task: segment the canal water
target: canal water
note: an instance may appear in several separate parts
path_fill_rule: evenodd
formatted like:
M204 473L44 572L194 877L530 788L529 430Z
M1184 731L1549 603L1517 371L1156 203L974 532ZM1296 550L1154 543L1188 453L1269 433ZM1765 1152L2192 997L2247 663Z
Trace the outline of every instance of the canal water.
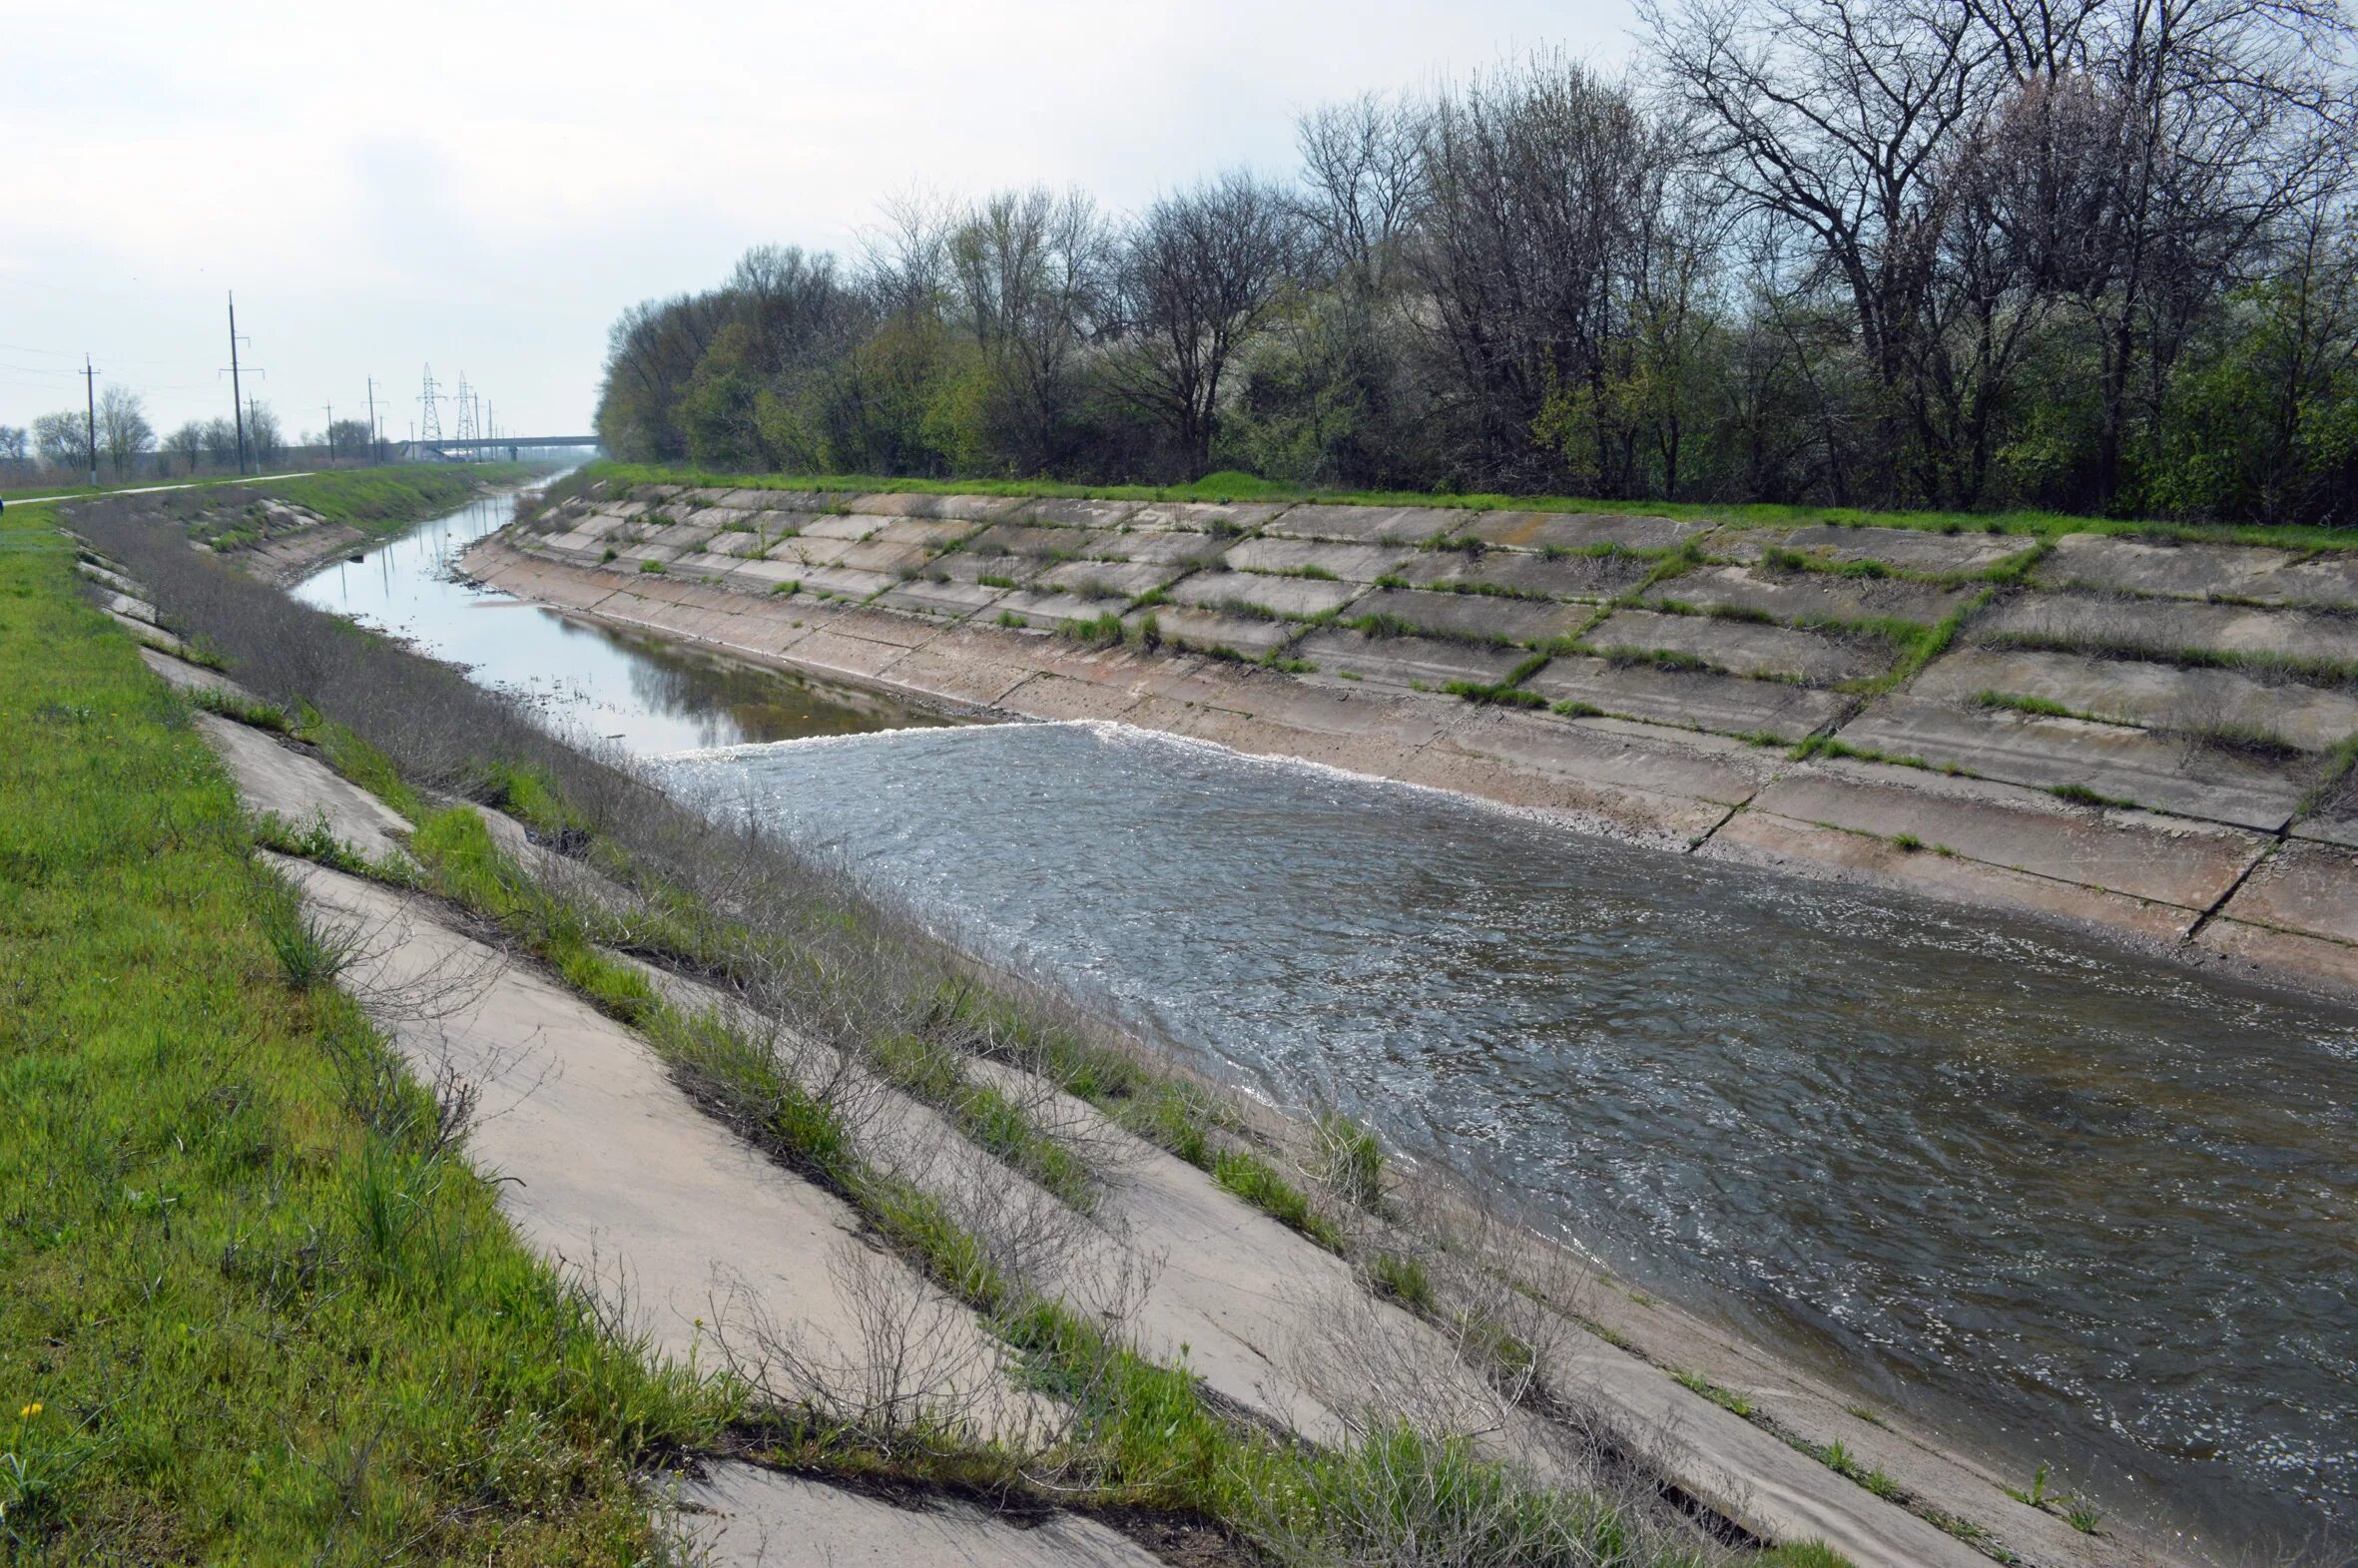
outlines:
M2182 1532L2197 1556L2358 1540L2358 1013L2196 974L2104 944L2010 920L1634 849L1474 802L1104 725L920 728L889 707L750 668L632 641L445 580L439 561L506 513L490 502L302 585L310 602L364 616L527 696L557 724L615 738L713 812L754 812L994 957L1052 978L1116 1016L1161 1034L1280 1107L1334 1104L1369 1121L1405 1153L1515 1196L1630 1281L1747 1330L1967 1442L2054 1468L2050 1491L2080 1490L2109 1515Z

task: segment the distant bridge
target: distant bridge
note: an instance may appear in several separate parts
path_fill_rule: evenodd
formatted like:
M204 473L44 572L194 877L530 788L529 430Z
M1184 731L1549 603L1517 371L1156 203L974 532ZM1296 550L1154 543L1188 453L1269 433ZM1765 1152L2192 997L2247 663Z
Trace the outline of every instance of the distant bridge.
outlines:
M408 443L403 455L407 460L450 461L504 455L513 462L525 451L595 448L600 446L600 438L594 435L561 435L557 436L508 436L481 438L422 440Z

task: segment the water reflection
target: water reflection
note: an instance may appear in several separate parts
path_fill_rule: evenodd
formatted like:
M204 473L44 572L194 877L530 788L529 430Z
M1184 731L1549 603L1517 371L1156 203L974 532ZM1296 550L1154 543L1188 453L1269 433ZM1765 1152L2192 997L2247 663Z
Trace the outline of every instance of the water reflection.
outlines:
M640 756L693 748L936 725L943 721L886 699L615 629L454 580L449 565L467 546L505 523L512 514L511 498L493 495L311 576L293 590L299 598L405 639L438 657L467 666L485 682L516 694L555 729L611 741Z
M1339 1101L1415 1152L1551 1207L1572 1232L1627 1275L1840 1367L1867 1392L2014 1455L2045 1459L2111 1509L2250 1541L2358 1524L2358 1310L2349 1300L2358 1230L2358 1016L1988 917L1630 849L1462 801L1105 727L1033 726L755 749L669 764L677 786L840 851L889 892L1133 1020L1201 1048L1280 1104Z

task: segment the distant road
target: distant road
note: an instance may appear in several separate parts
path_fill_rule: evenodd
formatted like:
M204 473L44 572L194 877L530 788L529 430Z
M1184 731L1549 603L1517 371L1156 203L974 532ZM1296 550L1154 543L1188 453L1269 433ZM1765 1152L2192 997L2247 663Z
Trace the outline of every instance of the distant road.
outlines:
M131 488L77 489L26 495L5 495L0 498L22 504L59 499L85 499L158 493L196 488L210 488L310 476L317 472L308 470L238 478L216 479Z

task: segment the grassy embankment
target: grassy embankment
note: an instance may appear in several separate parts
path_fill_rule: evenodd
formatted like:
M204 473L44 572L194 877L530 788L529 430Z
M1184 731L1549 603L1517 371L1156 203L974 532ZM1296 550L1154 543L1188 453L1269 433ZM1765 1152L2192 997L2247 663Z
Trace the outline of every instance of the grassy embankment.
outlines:
M829 1470L909 1475L1069 1501L1156 1505L1207 1518L1267 1543L1284 1562L1355 1556L1401 1527L1444 1531L1487 1561L1675 1563L1714 1560L1718 1552L1665 1538L1608 1497L1533 1489L1460 1440L1428 1440L1402 1428L1351 1452L1318 1455L1217 1411L1184 1372L1149 1361L1003 1273L985 1239L964 1233L936 1198L865 1166L835 1108L803 1091L762 1043L662 1005L638 973L605 954L610 943L700 974L728 973L762 997L766 952L819 984L804 1013L857 1026L840 1044L863 1051L908 1092L953 1102L969 1134L1070 1201L1083 1195L1037 1162L1049 1146L1005 1104L942 1088L944 1048L983 1050L1037 1066L1315 1236L1275 1169L1218 1138L1199 1107L1146 1072L973 986L871 908L830 898L840 887L779 862L785 905L741 874L766 852L703 834L703 863L733 895L784 917L758 931L716 917L694 891L699 865L659 835L663 814L636 793L615 811L599 764L566 751L452 673L375 639L360 638L237 575L155 545L150 579L182 564L199 579L186 596L152 580L169 615L179 600L198 618L183 628L231 649L241 677L297 706L274 681L272 650L332 637L344 658L292 661L326 681L319 706L371 731L399 760L343 726L306 716L298 724L339 766L419 821L415 847L436 890L500 921L573 986L639 1027L700 1099L774 1154L854 1202L887 1243L991 1320L1042 1383L1078 1405L1081 1428L1055 1455L1013 1455L946 1444L939 1432L866 1431L783 1412L739 1430L739 1440L784 1462ZM659 917L619 926L540 887L500 856L470 812L434 809L401 774L428 787L458 784L568 838L605 869L635 882ZM1805 1547L1756 1559L1797 1565L1835 1560ZM1373 1151L1359 1145L1348 1160L1367 1186ZM780 924L809 946L773 953Z
M193 490L156 497L177 512L193 519L193 534L218 549L233 549L267 538L270 522L262 503L266 498L286 501L371 536L388 535L421 520L461 506L488 486L520 485L549 469L521 462L452 465L399 465L302 476L275 481L244 506L232 509L217 491Z
M2296 550L2358 549L2358 536L2346 530L2294 525L2222 525L2095 517L2034 510L1979 513L1894 511L1762 503L1705 503L1602 500L1582 497L1319 490L1280 485L1240 471L1220 471L1187 485L1165 486L1071 484L1051 481L974 478L941 480L856 475L722 474L690 467L599 461L586 465L585 475L624 485L657 483L730 488L1117 499L1232 503L1279 502L1663 516L1760 527L1833 525L1894 527L1945 533L1974 532L2018 534L2050 539L2078 531L2175 540L2269 545Z
M41 508L9 509L0 532L0 724L11 738L0 771L0 1558L31 1561L643 1561L652 1544L632 1471L675 1445L708 1442L733 1407L725 1390L654 1371L511 1235L482 1182L440 1132L430 1099L396 1070L383 1042L331 980L336 955L301 922L286 886L256 866L234 789L167 687L143 667L131 639L75 596L68 551Z

